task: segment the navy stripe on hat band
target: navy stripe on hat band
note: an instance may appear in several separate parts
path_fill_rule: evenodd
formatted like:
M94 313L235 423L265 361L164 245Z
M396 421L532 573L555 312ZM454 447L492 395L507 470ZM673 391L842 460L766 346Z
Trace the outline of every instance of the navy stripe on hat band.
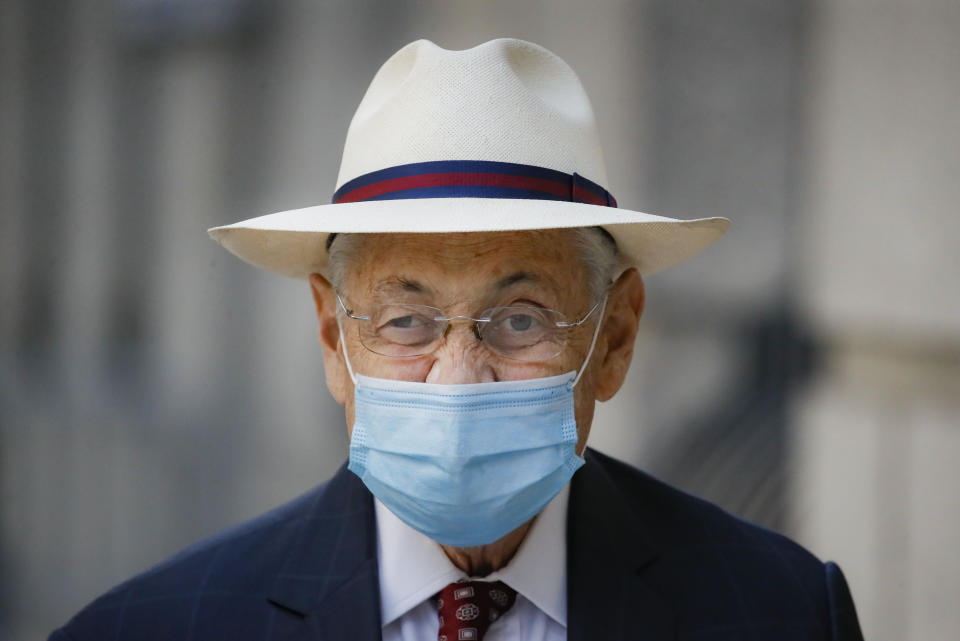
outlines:
M349 181L338 189L332 199L334 203L397 199L462 197L469 198L504 198L558 200L616 207L616 200L606 189L576 173L570 174L538 166L492 161L451 160L416 163L392 167L365 174Z

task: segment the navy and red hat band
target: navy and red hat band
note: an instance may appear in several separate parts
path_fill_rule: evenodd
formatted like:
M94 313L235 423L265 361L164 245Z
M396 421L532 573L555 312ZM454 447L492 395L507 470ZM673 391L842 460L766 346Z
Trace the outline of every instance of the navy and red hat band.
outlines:
M334 204L364 201L418 198L500 198L558 200L603 206L618 207L615 198L603 187L575 173L571 174L536 166L504 162L452 160L417 163L387 168L363 175L346 183L337 190L332 199Z

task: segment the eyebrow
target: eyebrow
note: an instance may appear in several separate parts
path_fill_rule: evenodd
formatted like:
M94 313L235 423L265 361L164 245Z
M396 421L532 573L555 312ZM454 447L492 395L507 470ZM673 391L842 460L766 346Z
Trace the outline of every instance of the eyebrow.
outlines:
M406 293L423 293L428 289L419 282L401 277L395 277L378 283L373 290L377 293L394 293L399 291Z
M541 283L543 279L539 276L528 272L516 272L499 280L495 285L495 288L498 292L504 290L515 284L527 281L533 283Z

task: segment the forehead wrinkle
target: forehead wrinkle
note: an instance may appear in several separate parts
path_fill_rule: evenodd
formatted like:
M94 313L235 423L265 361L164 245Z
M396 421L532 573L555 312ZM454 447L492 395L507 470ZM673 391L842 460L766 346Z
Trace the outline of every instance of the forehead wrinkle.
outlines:
M371 234L362 238L364 244L356 250L363 257L351 270L350 281L368 294L384 298L410 296L441 296L430 304L444 308L461 303L480 303L484 298L503 295L515 287L533 289L547 299L540 302L549 306L576 307L582 284L580 263L570 258L572 248L567 230L534 230L522 232L488 232L421 234Z

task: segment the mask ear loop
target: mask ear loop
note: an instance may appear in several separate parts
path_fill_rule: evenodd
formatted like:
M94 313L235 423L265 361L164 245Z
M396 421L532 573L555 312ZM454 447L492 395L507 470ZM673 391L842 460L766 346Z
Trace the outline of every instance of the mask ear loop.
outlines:
M349 357L347 353L342 325L340 315L338 312L336 316L340 341L340 346L351 379L355 386L357 383L357 379L352 368ZM338 298L338 303L342 308L342 303Z
M599 310L599 317L586 358L581 368L570 385L571 390L575 387L584 373L594 350L601 326L603 322L606 302L609 294L605 294Z

